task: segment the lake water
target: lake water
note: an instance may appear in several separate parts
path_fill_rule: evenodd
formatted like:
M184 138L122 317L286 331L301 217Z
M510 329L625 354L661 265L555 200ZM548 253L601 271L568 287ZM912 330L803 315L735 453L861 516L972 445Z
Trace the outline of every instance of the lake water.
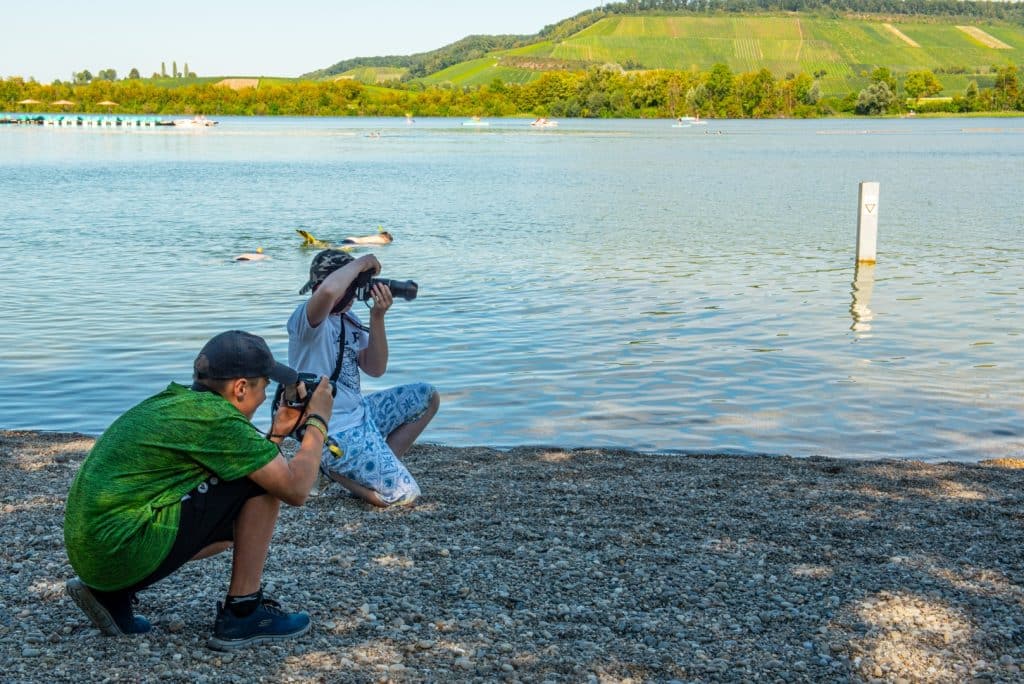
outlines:
M302 249L295 228L332 240L385 228L397 236L394 244L377 250L386 277L416 279L419 299L397 302L388 315L392 364L382 379L363 378L366 390L423 379L439 386L443 408L422 439L453 445L607 446L663 452L714 452L962 460L1024 455L1024 119L712 121L708 127L674 128L666 121L562 121L558 129L532 130L524 120L492 120L487 128L465 127L460 120L226 118L213 130L94 130L0 126L0 295L0 427L101 432L120 412L173 381L189 382L192 360L206 339L227 328L242 328L265 336L278 356L286 356L285 320L296 305L314 250ZM858 182L880 181L878 266L854 270ZM236 264L231 257L261 245L271 260ZM270 415L264 407L255 422L265 428Z

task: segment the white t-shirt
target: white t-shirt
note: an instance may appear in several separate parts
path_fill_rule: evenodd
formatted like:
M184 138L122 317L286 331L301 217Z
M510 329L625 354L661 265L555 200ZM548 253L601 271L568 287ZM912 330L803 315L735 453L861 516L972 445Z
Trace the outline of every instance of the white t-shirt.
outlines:
M289 336L288 351L288 365L299 372L304 372L331 377L337 362L341 329L344 320L345 336L344 359L341 372L336 383L337 388L329 430L330 434L356 426L363 420L363 413L358 362L358 354L369 345L369 331L352 312L347 312L343 315L331 314L317 327L310 326L306 312L306 302L296 308L286 324Z

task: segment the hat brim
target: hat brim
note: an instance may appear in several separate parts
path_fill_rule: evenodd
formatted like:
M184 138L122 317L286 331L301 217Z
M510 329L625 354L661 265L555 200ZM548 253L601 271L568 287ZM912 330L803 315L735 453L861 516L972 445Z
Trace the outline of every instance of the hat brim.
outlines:
M284 385L295 385L298 381L298 373L293 369L281 363L275 362L274 366L269 374L270 379Z

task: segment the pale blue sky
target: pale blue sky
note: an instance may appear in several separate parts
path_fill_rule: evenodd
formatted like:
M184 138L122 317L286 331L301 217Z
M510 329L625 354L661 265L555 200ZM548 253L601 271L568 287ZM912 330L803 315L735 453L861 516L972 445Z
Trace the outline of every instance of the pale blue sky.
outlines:
M0 17L0 77L21 76L48 83L57 78L68 81L74 71L114 68L122 78L135 66L144 77L160 70L161 60L171 69L171 61L177 60L179 71L186 61L198 75L295 76L353 57L429 51L471 34L532 34L548 24L604 4L603 0L520 0L496 3L485 0L457 0L432 3L421 0L336 1L320 0L247 0L208 0L204 2L153 0L43 0L19 2L3 11Z

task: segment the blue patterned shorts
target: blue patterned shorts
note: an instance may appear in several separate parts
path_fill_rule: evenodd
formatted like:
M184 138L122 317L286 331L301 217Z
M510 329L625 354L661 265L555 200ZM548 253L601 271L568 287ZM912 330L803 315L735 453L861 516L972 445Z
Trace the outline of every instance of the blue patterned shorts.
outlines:
M423 382L400 386L363 396L364 419L360 425L330 435L342 452L339 457L325 448L320 465L325 472L338 474L374 491L388 504L412 502L421 492L412 475L391 450L386 441L387 436L400 426L418 419L428 410L430 398L437 390L431 385Z

